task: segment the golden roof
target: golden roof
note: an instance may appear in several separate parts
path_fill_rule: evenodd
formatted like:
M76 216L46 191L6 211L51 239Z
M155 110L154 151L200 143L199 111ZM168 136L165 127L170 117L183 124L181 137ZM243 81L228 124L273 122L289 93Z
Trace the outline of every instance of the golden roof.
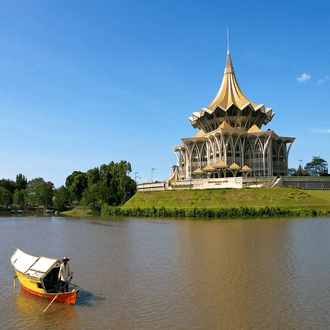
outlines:
M192 173L197 174L201 174L204 172L202 170L198 168L199 169L197 169Z
M250 169L247 165L244 165L242 169L242 171L251 171L251 167Z
M225 121L221 122L223 123L217 128L220 129L222 128L227 129L233 129L233 127Z
M202 129L194 136L192 137L203 137L205 134L204 130Z
M213 110L216 106L220 106L224 109L228 109L234 103L238 108L242 108L249 103L255 108L259 105L251 102L243 93L240 88L236 79L229 51L228 50L227 56L224 74L221 86L215 98L212 102L207 108Z
M235 163L232 164L228 167L232 170L236 170L241 168Z
M233 107L234 111L229 113L230 123L233 128L244 128L244 130L248 130L254 123L259 127L264 124L265 125L270 121L271 121L274 115L271 108L266 107L262 104L256 104L252 102L244 95L239 86L236 79L229 51L228 49L224 74L220 88L216 96L210 105L199 110L201 111L193 112L191 117L189 117L189 121L194 128L204 129L205 132L208 133L216 129L216 122L221 123L223 122L226 112ZM259 113L255 116L249 117L250 111ZM238 117L235 121L233 117ZM242 111L245 111L243 115Z
M204 171L212 171L215 169L210 165L208 165L204 167L203 170Z
M226 168L229 166L222 161L220 161L213 167L218 168Z
M254 124L247 132L248 133L254 133L261 132L260 128Z

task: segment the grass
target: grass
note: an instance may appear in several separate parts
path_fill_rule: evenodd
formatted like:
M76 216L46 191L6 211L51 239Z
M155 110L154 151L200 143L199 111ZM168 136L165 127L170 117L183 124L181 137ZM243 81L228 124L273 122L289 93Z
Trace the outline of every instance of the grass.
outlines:
M134 195L121 209L142 208L150 208L154 207L159 208L163 206L169 209L180 208L213 208L246 207L278 207L301 208L307 207L322 208L330 208L330 191L309 191L296 188L286 187L278 187L274 188L244 189L230 189L194 190L172 191L148 192L140 192Z
M330 206L330 191L310 190L302 190L297 188L287 187L277 187L275 188L241 189L222 189L200 190L165 191L155 192L141 192L134 195L124 206L118 207L113 210L117 215L150 217L150 211L154 208L159 210L165 207L167 213L173 211L175 215L179 209L185 210L186 217L193 210L197 210L205 214L205 209L214 212L221 209L239 208L254 208L261 211L264 207L273 208L279 208L290 211L288 215L293 214L308 215L311 210L315 210L312 216L324 216L324 214L329 214ZM99 216L92 213L85 207L77 206L71 210L65 212L61 212L60 215L74 217L92 217ZM131 214L134 210L140 208L141 214ZM171 214L167 215L157 215L163 217L173 216ZM210 215L203 215L204 218Z
M94 215L90 210L84 207L78 206L77 206L72 209L67 211L60 212L59 215L63 216L74 217L93 217Z

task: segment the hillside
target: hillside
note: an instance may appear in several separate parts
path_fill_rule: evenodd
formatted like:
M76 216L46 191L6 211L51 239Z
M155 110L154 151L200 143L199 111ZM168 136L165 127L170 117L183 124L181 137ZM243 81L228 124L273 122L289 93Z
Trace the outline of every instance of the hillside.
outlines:
M280 187L276 188L242 189L196 190L172 191L148 192L140 192L134 195L121 209L142 208L149 208L154 207L159 208L163 206L166 208L207 208L248 207L278 207L288 207L292 208L299 207L330 208L330 191L326 191L302 190L297 188Z

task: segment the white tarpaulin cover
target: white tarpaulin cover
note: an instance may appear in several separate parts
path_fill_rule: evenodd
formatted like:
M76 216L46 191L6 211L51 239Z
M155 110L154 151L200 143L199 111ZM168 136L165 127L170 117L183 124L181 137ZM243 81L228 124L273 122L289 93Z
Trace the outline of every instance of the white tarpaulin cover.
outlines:
M50 268L52 268L54 264L59 261L56 259L41 257L35 257L27 254L18 249L17 249L11 258L11 262L15 269L22 273L35 277L40 278L48 272ZM58 263L59 267L60 263Z
M37 261L39 257L35 257L27 254L17 249L11 258L11 262L15 269L17 269L19 272L24 273Z

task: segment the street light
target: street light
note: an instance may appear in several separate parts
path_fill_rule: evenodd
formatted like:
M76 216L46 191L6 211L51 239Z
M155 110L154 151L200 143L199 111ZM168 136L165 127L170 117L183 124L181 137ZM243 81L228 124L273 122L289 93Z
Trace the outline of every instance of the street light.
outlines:
M303 160L299 159L299 162L302 162L302 169L303 167Z
M151 173L151 181L153 184L153 172L155 169L156 168L152 168Z

